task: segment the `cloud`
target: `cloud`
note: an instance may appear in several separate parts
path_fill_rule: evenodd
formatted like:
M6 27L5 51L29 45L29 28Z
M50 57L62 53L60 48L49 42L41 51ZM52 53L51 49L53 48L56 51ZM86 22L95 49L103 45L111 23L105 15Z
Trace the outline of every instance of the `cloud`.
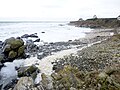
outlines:
M1 18L6 17L11 18L18 17L23 18L21 17L28 18L38 18L44 20L53 20L51 19L61 20L62 18L67 20L70 19L77 19L82 17L85 18L89 18L93 16L95 14L99 17L115 17L119 15L120 13L120 8L119 6L120 0L0 0L0 16Z

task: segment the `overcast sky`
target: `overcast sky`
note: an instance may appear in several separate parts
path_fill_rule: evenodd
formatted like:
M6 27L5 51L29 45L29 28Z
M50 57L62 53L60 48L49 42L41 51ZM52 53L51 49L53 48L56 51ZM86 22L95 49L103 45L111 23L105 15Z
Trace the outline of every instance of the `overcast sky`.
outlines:
M80 18L90 18L94 15L97 15L99 17L118 17L116 16L120 15L120 0L0 0L0 20L47 20L45 21L58 20L76 20Z

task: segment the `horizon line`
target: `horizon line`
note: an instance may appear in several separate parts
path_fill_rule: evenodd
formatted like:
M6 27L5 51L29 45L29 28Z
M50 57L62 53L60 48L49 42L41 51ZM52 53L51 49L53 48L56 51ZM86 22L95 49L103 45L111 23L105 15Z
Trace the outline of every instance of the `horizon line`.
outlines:
M62 20L58 20L54 21L56 20L51 21L53 20L47 21L41 20L37 21L39 20L29 20L31 21L27 20L6 20L8 21L4 20L0 20L0 23L6 23L4 22L8 23L6 22L11 23L9 22L14 23L18 23L16 22L20 23L24 23L22 22L30 23L28 22L33 23L38 23L42 22L40 23L45 22L70 22L66 20L60 21Z

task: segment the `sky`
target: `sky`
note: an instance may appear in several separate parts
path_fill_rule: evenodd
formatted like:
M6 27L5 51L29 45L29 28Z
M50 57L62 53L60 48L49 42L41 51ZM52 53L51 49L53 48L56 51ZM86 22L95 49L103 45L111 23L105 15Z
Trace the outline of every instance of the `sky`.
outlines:
M63 21L78 20L79 18L88 19L86 18L91 18L94 16L92 15L97 15L98 18L105 17L118 17L116 16L120 15L120 0L0 0L0 21L5 20L33 20L50 21Z

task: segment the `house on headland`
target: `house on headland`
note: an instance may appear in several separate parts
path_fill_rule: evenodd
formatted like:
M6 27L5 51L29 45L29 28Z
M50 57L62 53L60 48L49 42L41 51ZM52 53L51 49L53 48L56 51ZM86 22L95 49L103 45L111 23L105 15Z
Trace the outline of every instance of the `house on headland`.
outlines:
M97 15L95 15L94 14L93 19L97 19Z
M117 18L117 20L120 20L120 14Z

